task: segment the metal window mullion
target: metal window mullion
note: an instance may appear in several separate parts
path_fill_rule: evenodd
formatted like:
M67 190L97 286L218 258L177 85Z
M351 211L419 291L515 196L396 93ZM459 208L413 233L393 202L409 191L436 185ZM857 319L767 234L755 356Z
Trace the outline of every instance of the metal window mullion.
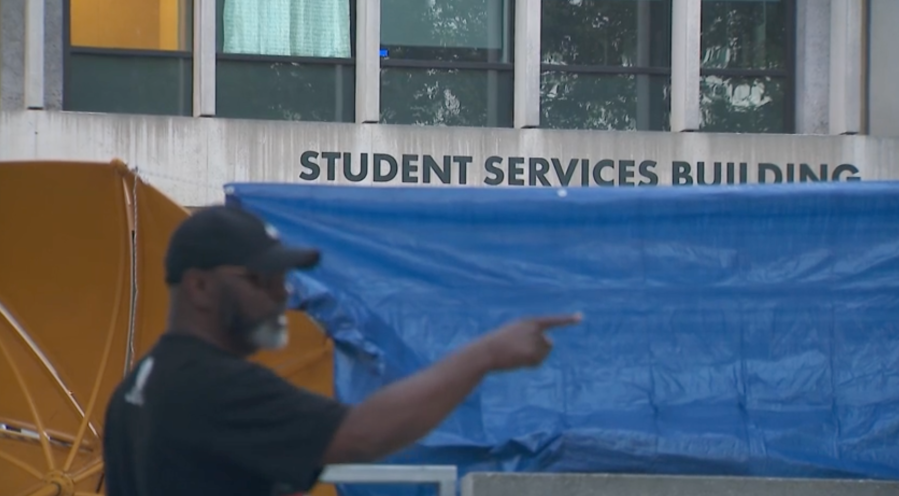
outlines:
M356 28L355 111L355 123L379 123L380 113L380 28L381 0L356 0Z
M25 50L24 99L25 107L29 109L43 109L45 105L45 93L44 60L45 40L44 36L45 26L45 0L27 0L25 6Z
M198 117L211 117L216 115L216 0L194 0L193 69L193 116Z
M701 0L672 0L672 19L671 62L672 66L670 127L672 132L697 131L701 125L700 102L699 98L700 92L701 42Z
M514 83L513 88L514 128L535 128L540 126L540 92L541 70L541 27L542 5L541 0L518 0L515 7L514 54Z
M863 52L862 31L861 26L863 18L863 5L861 0L831 0L831 7L829 121L829 133L835 135L860 133L861 129L862 102Z

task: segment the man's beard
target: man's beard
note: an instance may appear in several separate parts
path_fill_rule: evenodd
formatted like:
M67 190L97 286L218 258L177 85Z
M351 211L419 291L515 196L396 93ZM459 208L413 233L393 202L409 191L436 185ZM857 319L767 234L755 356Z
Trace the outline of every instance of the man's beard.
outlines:
M242 345L253 351L261 349L268 350L275 350L284 348L288 342L287 319L285 313L286 309L282 307L260 319L251 320L242 313L234 298L227 297L222 308L225 312L228 333Z
M284 348L288 342L287 319L283 312L274 318L267 318L253 327L248 336L249 342L259 349L272 350L276 350Z

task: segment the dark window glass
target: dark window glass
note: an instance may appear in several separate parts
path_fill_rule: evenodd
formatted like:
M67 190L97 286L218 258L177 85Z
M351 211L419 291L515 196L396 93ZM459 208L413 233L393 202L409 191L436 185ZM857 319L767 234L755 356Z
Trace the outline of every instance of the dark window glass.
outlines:
M512 123L513 38L514 8L512 0L381 0L381 122L398 124L510 127Z
M353 66L330 65L308 65L292 63L279 63L264 61L232 61L222 60L217 63L217 84L216 95L217 115L223 117L283 120L338 122L354 122L354 96L355 74Z
M381 44L387 58L397 60L492 62L507 63L512 62L513 46L513 6L511 0L381 0Z
M541 126L546 128L563 129L626 130L669 130L669 100L670 76L626 75L606 75L564 72L544 72L541 81Z
M634 130L668 130L671 47L671 0L565 0L542 2L541 51L543 73L541 79L541 127L561 129Z
M671 15L671 0L547 0L542 3L541 38L542 60L544 64L619 67L670 67Z
M401 69L381 69L381 122L395 124L507 127L512 126L513 96L512 72L474 70Z
M64 101L66 110L116 113L167 115L192 115L192 62L190 58L120 55L113 53L71 53L68 58Z
M192 0L148 0L140 2L103 2L96 0L67 0L64 4L64 14L68 27L64 61L65 69L63 108L67 110L118 113L170 115L192 115L192 18L193 4Z
M702 35L701 40L702 68L781 69L786 69L785 52L786 43L785 2L780 0L702 0Z
M733 77L703 76L701 83L701 100L702 130L712 132L757 133L786 133L785 124L787 99L785 95L785 82L783 78L760 77Z
M222 117L335 122L354 122L355 73L354 68L355 0L217 0L218 53L216 83L217 114Z
M793 0L702 0L701 64L702 68L701 97L702 130L716 132L763 133L783 133L792 131L793 111L792 83L794 79L793 56Z

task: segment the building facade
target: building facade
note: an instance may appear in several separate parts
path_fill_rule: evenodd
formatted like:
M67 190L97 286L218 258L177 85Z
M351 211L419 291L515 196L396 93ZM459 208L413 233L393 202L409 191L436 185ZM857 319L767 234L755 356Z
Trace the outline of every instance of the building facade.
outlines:
M200 205L221 200L223 184L233 181L313 182L326 184L614 187L899 179L899 49L890 30L899 23L897 0L265 0L4 0L0 1L0 160L125 160L145 178L184 205Z

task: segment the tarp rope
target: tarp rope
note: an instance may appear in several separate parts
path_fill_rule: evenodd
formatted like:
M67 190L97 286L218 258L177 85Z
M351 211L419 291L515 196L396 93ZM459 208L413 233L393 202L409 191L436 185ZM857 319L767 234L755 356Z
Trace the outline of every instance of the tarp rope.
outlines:
M139 290L137 270L138 252L138 224L139 220L138 209L138 184L141 180L139 173L139 169L136 167L132 169L133 179L131 195L131 206L132 210L131 215L132 220L130 236L131 250L131 295L128 336L127 337L127 353L125 361L125 368L123 376L127 375L133 366L135 351L134 337L136 325L136 317L138 296Z

